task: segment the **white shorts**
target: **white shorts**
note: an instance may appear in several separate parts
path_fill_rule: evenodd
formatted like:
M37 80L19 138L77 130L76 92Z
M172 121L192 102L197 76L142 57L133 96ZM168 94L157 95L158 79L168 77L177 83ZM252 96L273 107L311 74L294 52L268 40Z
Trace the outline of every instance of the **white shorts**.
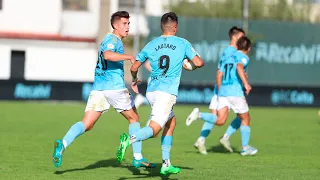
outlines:
M233 113L241 114L245 113L249 111L249 108L247 103L245 97L239 97L233 96L223 97L219 96L218 99L218 107L217 109L219 110L225 107L228 107L228 109L231 109L235 112Z
M176 96L165 92L159 91L155 91L153 92L147 92L146 96L150 105L151 105L152 110L150 119L156 122L162 127L166 124L168 120L174 116L173 107L176 103Z
M120 90L105 90L101 91L93 90L90 93L85 110L85 112L90 110L100 112L105 112L109 110L110 106L111 105L117 112L121 112L125 110L129 110L133 108L134 106L134 102L131 95L128 90L129 89L122 89Z
M218 106L218 96L215 94L214 94L211 100L209 107L210 110L217 110Z

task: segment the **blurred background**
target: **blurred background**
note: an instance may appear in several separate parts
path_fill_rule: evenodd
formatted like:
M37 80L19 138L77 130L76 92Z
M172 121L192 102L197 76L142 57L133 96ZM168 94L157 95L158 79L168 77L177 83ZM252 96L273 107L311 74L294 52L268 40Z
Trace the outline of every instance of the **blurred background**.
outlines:
M320 96L320 0L135 0L0 0L0 145L0 180L71 179L116 179L120 180L135 179L204 179L236 179L253 180L288 179L292 180L319 179L320 155L319 117ZM143 154L149 160L158 164L156 169L133 168L131 164L131 147L123 163L119 164L114 156L119 143L119 134L128 131L128 122L118 113L112 109L97 122L93 130L78 138L65 152L62 166L58 170L52 163L53 140L63 137L73 123L82 120L85 104L91 90L97 58L97 49L104 36L112 30L110 23L110 15L119 10L129 11L131 18L130 36L124 39L125 53L135 55L147 42L160 35L160 16L169 11L175 11L179 17L179 30L178 35L190 41L205 62L205 67L191 72L183 70L177 103L174 110L178 120L174 136L174 145L171 151L173 164L183 170L180 174L170 177L163 177L159 174L161 165L160 137L143 142ZM186 126L185 120L196 105L203 112L209 112L208 106L210 102L215 81L218 58L223 49L229 44L228 30L235 25L244 28L253 43L248 72L252 90L247 98L250 110L252 132L250 145L260 150L257 156L246 158L239 155L241 148L241 136L237 131L230 140L235 153L227 153L218 141L235 115L232 111L229 116L229 120L224 127L215 127L206 141L208 155L204 156L196 151L193 146L202 129L203 121L194 122L192 126ZM146 105L138 108L141 126L145 125L150 116L150 106ZM143 66L139 72L139 77L144 80L139 90L144 94L149 73ZM130 63L125 63L125 79L130 90Z
M124 39L125 53L135 55L149 41L161 34L159 21L162 14L172 10L179 15L179 30L178 35L190 41L206 63L205 67L193 72L184 71L179 94L178 102L184 104L206 104L210 102L218 59L222 49L228 45L228 30L235 25L243 27L253 42L253 47L250 55L251 63L249 67L249 80L253 87L252 93L248 98L249 104L261 106L320 106L320 97L319 93L320 81L320 0L149 0L10 0L0 0L0 100L51 100L86 101L93 81L95 67L97 59L97 49L102 39L109 32L113 32L110 23L110 15L119 10L129 11L131 18L130 36ZM148 73L144 68L139 75L144 81L148 78ZM125 81L130 82L130 73L126 73ZM141 87L141 92L145 91L145 81ZM126 63L126 72L131 65Z

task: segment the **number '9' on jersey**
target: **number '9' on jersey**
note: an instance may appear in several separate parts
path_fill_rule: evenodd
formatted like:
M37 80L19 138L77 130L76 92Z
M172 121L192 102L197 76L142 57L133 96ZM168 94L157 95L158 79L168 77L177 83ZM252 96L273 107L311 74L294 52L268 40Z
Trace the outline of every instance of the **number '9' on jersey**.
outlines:
M186 40L182 38L175 36L160 36L147 44L137 56L135 59L143 63L148 59L150 63L152 71L150 75L151 80L148 84L147 92L159 91L166 92L170 94L177 95L182 71L183 60L187 58L191 60L197 55L198 55L190 43Z

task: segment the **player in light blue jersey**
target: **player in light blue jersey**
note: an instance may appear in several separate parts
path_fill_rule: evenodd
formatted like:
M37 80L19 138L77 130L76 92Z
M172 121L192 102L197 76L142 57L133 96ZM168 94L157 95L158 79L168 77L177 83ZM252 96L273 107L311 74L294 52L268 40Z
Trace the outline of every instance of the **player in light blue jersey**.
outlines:
M151 121L148 126L147 126L130 136L125 133L120 137L120 145L117 152L117 160L122 161L128 146L132 143L148 139L152 137L156 137L164 127L161 140L162 146L162 158L163 162L160 173L164 175L171 174L175 174L180 172L180 168L172 166L170 162L170 152L172 145L172 138L176 123L176 118L173 111L173 106L175 105L177 96L184 59L187 58L191 60L190 63L193 68L191 70L202 67L204 65L203 61L192 47L192 45L185 39L175 36L178 28L178 18L175 13L171 12L163 15L161 19L162 36L158 37L147 44L137 56L137 61L131 66L131 71L133 79L132 88L135 92L138 92L137 87L137 72L139 67L148 59L151 66L151 80L148 84L147 91L147 98L152 108Z
M218 99L217 89L217 85L215 83L214 88L213 96L210 103L209 108L212 113L200 112L198 107L194 108L190 115L186 118L186 125L188 126L197 119L201 119L205 121L203 125L201 130L200 135L197 140L194 144L194 147L197 148L200 153L206 155L207 153L205 142L206 139L212 130L214 124L212 121L214 115L217 115ZM237 46L236 44L239 38L244 37L245 33L241 28L234 26L229 31L230 45L223 50L219 59L217 72L218 74L221 64L223 63L234 54L237 50ZM229 137L239 128L241 123L240 119L236 117L232 122L224 136L220 139L220 143L230 152L234 152L230 145L229 141Z
M118 11L111 16L111 25L114 29L112 33L106 35L101 44L98 53L98 59L95 71L93 87L88 99L83 119L72 126L62 140L56 140L55 143L53 157L53 162L56 167L60 167L62 162L62 156L65 149L79 136L85 132L91 130L100 117L104 112L108 111L111 106L125 117L129 123L129 135L139 131L140 127L139 118L128 90L125 85L124 78L124 61L128 60L135 63L135 58L132 56L124 54L122 39L128 35L129 29L129 13L125 11ZM137 142L132 144L134 156L133 162L132 163L134 167L155 167L155 165L148 162L141 154L142 147L141 146L141 142Z
M221 66L217 77L218 91L218 117L216 120L215 124L221 126L226 122L228 115L230 107L234 111L241 120L241 124L240 129L242 140L242 149L240 154L244 156L249 155L255 155L258 151L257 149L250 146L249 145L250 136L251 132L250 123L250 118L248 105L246 101L245 95L249 95L250 90L251 92L251 87L248 81L246 73L249 62L249 57L246 55L250 52L251 46L251 41L246 37L242 37L237 41L238 50L232 57L227 59Z

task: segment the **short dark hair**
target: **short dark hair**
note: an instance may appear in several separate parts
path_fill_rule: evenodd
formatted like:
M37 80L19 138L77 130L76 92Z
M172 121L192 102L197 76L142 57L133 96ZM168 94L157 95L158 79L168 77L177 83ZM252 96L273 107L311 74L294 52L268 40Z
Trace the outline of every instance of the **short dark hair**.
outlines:
M121 19L122 18L128 18L126 19L130 18L130 16L128 12L126 11L118 11L114 13L113 13L111 17L111 20L110 20L112 28L114 29L114 25L113 27L114 22Z
M249 38L245 36L244 36L240 38L239 38L237 42L237 44L238 50L242 50L246 51L250 49L249 48L251 47L251 42Z
M178 25L178 15L177 17L176 13L172 12L167 12L169 13L165 13L161 18L161 28L163 31L163 26L171 22L176 22Z
M232 26L234 27L230 28L229 33L229 37L231 40L232 36L233 36L239 33L241 33L245 34L244 30L241 28L236 26Z

